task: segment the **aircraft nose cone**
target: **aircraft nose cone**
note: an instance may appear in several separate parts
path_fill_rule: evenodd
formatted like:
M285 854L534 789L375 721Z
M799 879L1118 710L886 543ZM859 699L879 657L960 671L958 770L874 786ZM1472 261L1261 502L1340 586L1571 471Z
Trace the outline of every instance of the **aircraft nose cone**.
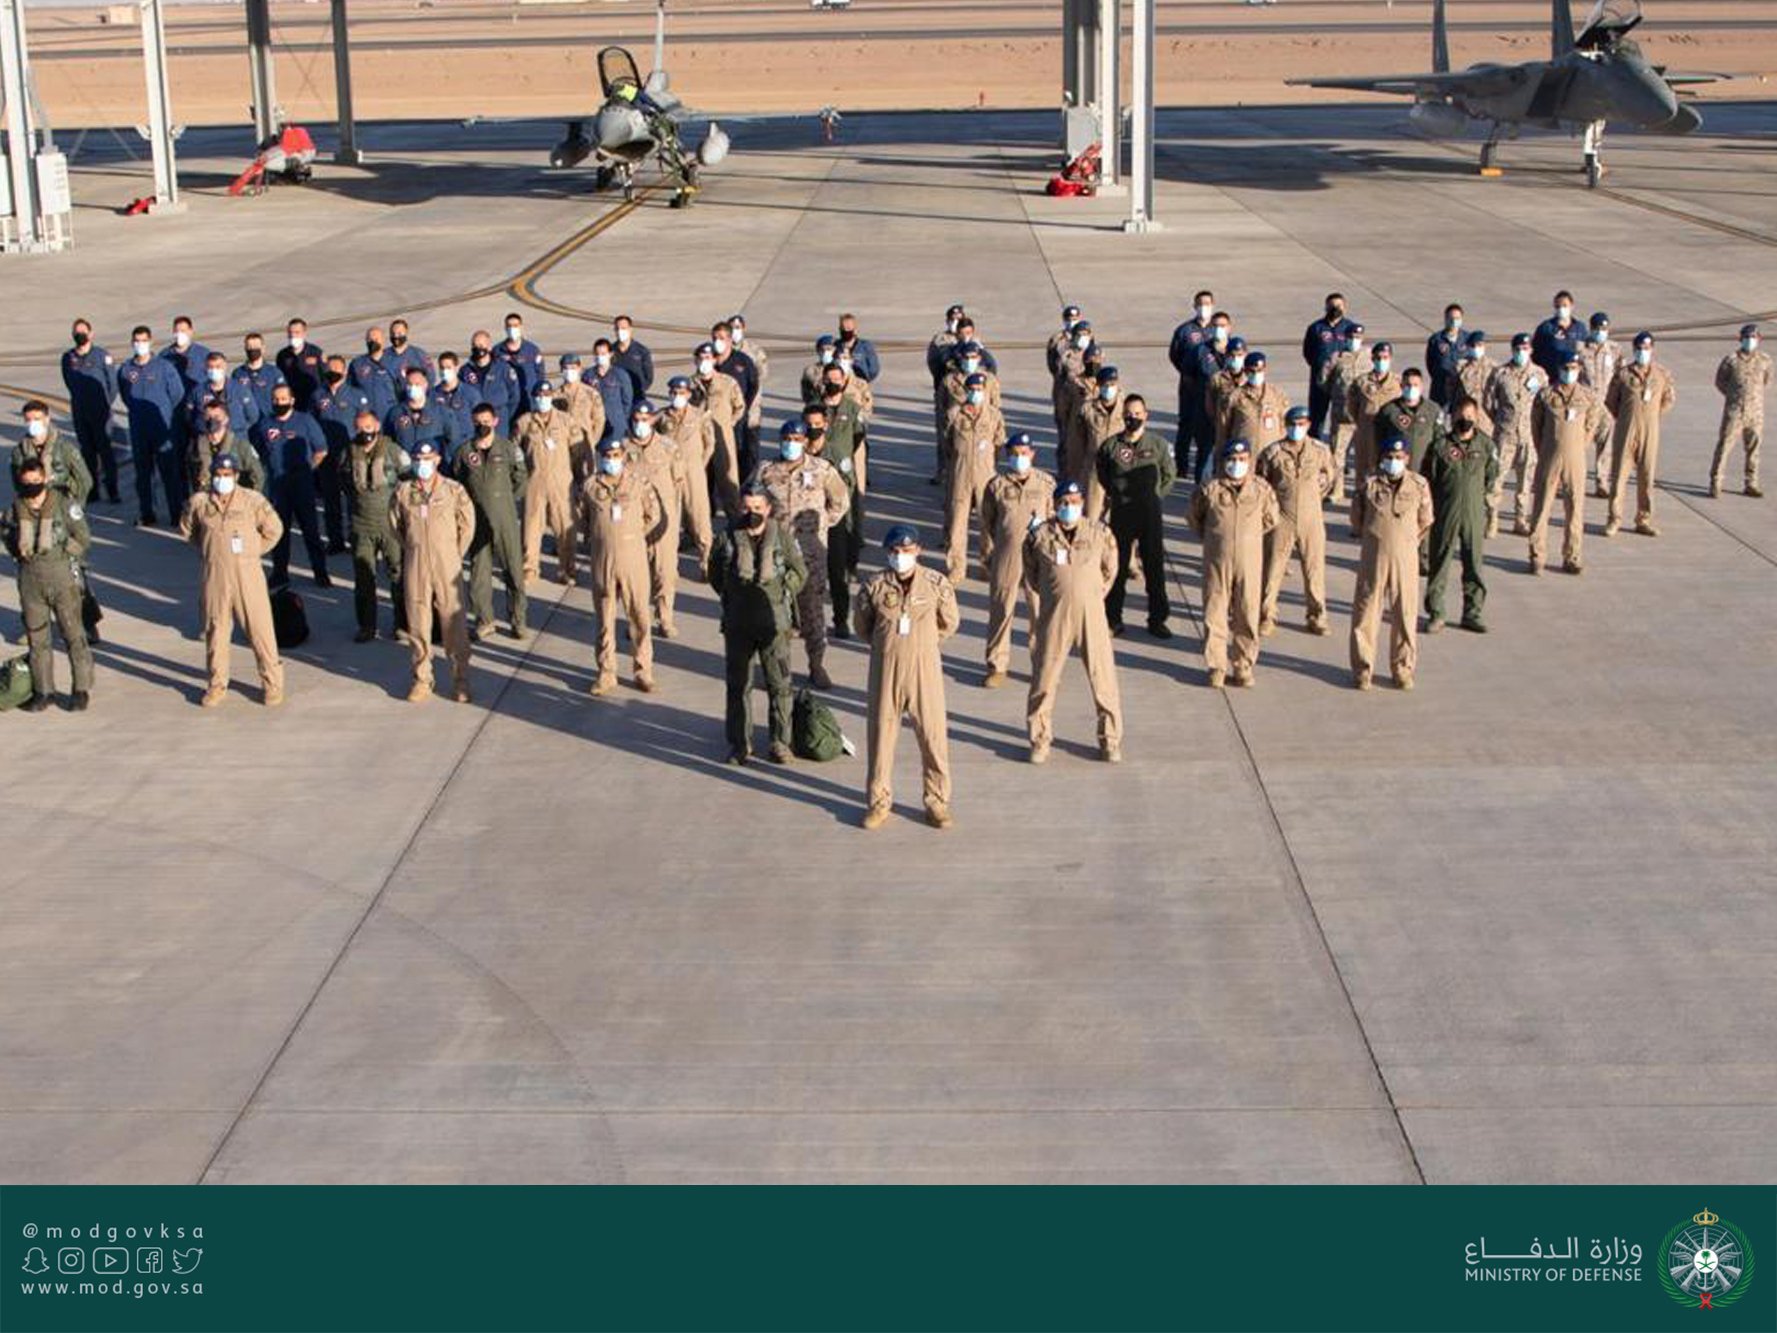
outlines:
M1658 126L1670 121L1678 111L1678 102L1675 92L1659 76L1649 71L1645 77L1637 80L1632 93L1630 111L1635 123L1642 126Z

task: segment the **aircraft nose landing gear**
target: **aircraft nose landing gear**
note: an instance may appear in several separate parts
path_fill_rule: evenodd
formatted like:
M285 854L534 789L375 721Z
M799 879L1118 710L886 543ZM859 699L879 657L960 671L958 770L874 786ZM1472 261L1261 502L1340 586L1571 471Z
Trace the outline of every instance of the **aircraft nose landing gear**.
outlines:
M1588 188L1594 189L1598 187L1605 172L1601 157L1601 150L1605 127L1604 122L1596 121L1588 123L1584 132L1583 147L1584 168Z

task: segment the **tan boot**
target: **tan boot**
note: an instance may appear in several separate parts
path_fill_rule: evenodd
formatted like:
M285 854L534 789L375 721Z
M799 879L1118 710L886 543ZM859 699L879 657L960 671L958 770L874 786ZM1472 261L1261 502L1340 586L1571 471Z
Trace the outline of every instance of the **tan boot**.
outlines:
M411 686L406 698L408 702L422 702L430 698L433 693L433 683L428 680L415 680Z
M207 708L219 707L226 701L228 692L226 686L213 686L207 689L200 702L200 706Z
M954 821L947 806L943 804L934 804L927 807L926 814L926 821L932 827L938 829L950 828Z
M871 806L861 820L861 827L866 830L871 830L881 827L887 820L889 813L889 806Z

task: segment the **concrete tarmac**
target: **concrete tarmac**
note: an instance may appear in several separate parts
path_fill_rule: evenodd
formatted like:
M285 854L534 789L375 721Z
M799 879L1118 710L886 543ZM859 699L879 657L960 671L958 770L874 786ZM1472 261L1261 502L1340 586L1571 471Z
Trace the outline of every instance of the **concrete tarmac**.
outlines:
M1610 313L1620 338L1652 326L1680 392L1664 438L1658 538L1600 536L1604 502L1587 500L1586 575L1528 577L1522 538L1489 543L1489 634L1423 638L1417 691L1350 689L1346 631L1357 554L1341 516L1329 515L1333 637L1309 637L1293 582L1251 691L1207 690L1198 649L1198 549L1174 496L1168 558L1177 638L1120 640L1126 762L1099 764L1083 675L1066 676L1050 764L1025 764L1022 633L1011 689L980 690L985 585L963 584L964 630L946 649L957 826L939 833L919 822L916 748L903 737L895 819L861 833L863 763L723 766L721 644L707 587L681 585L680 638L657 646L661 693L591 700L589 592L541 587L530 640L476 648L473 705L405 705L406 649L353 643L348 564L307 597L315 637L289 655L287 706L262 711L242 646L236 698L204 712L193 554L122 506L95 506L94 579L107 610L93 710L0 718L13 832L0 867L0 1180L67 1182L1588 1182L1776 1179L1777 739L1777 502L1702 494L1719 405L1709 379L1745 318L1777 319L1777 105L1716 106L1697 140L1611 139L1606 191L1579 188L1576 144L1546 137L1507 147L1503 180L1475 176L1473 147L1408 139L1400 108L1264 108L1163 114L1158 234L1120 235L1124 198L1046 199L1051 115L855 116L828 147L803 122L736 126L736 153L689 212L587 196L585 178L541 171L548 127L368 126L371 165L249 200L220 194L244 135L188 135L185 213L125 220L107 210L146 187L141 167L97 150L78 167L75 253L4 261L0 393L60 392L53 357L76 313L120 356L131 324L193 314L201 337L238 354L239 332L306 314L315 342L351 351L367 323L405 313L434 353L518 308L545 349L587 351L611 313L632 313L663 377L685 367L695 331L739 309L773 353L768 424L786 415L812 339L849 309L886 351L872 451L868 570L891 520L940 538L922 347L951 301L966 301L1002 362L1011 420L1051 444L1041 343L1073 300L1170 435L1175 394L1164 343L1198 287L1212 286L1293 397L1305 391L1299 336L1331 288L1410 365L1450 298L1500 347L1543 317L1557 286ZM865 654L838 644L831 702L861 749ZM0 589L0 633L20 638L12 580Z

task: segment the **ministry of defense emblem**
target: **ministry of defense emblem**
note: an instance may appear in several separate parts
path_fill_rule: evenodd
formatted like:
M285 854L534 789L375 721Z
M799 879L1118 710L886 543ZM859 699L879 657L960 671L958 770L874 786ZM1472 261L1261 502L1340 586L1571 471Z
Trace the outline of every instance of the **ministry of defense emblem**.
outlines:
M1662 1241L1658 1268L1661 1285L1676 1302L1692 1308L1710 1309L1728 1306L1741 1299L1750 1284L1755 1265L1753 1253L1742 1232L1706 1208L1673 1228Z

